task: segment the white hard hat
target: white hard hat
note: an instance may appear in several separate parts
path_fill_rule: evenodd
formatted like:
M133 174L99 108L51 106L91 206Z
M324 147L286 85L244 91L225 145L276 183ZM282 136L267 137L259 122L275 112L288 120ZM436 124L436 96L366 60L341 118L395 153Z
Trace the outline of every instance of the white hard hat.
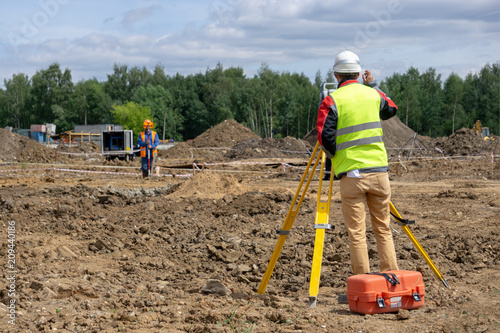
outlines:
M354 53L350 51L343 51L336 56L334 65L333 70L337 73L360 73L361 69L359 57Z

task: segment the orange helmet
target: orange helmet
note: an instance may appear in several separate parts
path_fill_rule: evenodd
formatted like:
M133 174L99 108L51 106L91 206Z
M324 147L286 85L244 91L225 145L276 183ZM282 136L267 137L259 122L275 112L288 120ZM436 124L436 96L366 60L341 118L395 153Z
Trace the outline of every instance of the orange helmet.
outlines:
M153 128L153 122L151 120L147 119L146 119L143 124L144 129L146 129L149 124L150 128Z

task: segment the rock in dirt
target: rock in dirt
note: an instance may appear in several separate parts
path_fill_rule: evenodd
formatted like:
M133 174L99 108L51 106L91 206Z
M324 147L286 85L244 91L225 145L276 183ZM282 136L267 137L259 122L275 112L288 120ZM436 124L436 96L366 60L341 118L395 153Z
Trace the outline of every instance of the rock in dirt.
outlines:
M183 197L187 198L196 197L200 198L221 199L228 195L228 191L233 195L239 195L246 192L248 189L239 182L237 178L231 175L222 175L206 172L201 172L196 174L180 186L172 195L175 197Z
M212 294L220 296L226 296L230 295L230 291L227 288L221 281L215 279L211 279L207 281L206 285L202 288L201 292L204 294Z
M45 299L53 299L57 298L57 294L47 287L44 287L40 294L40 298Z
M135 312L124 311L120 311L117 315L116 317L120 320L124 322L132 322L136 320L136 316Z
M145 225L143 226L141 226L138 231L140 232L138 233L145 234L149 232L149 226Z
M399 309L397 314L396 317L399 320L406 320L410 318L410 312L407 310L403 309Z
M103 250L104 248L110 251L113 251L112 247L106 242L98 238L95 242L95 244L90 244L93 245L99 250Z
M42 290L45 286L43 282L36 281L32 281L30 285L30 288L34 290Z
M496 199L498 200L493 200L488 203L490 205L488 206L495 207L500 207L500 199Z
M64 246L60 246L57 250L58 254L62 257L67 258L76 258L79 256L72 251L66 246L62 245Z
M96 197L98 198L100 204L102 204L107 203L110 197L110 195L100 195Z

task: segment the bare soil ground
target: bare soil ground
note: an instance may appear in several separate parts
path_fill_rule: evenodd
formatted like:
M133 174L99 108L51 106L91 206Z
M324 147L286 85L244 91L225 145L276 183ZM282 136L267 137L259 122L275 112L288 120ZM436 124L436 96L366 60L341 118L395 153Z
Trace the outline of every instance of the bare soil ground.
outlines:
M316 309L308 308L308 292L314 242L314 222L318 190L318 176L313 180L264 294L256 292L277 241L278 235L301 177L301 170L273 164L208 167L190 177L181 177L189 171L170 168L175 165L207 161L215 162L292 161L303 166L308 160L307 154L289 155L292 138L266 142L255 138L226 145L202 148L184 144L160 153L159 162L163 176L145 180L138 176L139 162L106 162L92 155L95 147L78 148L81 156L59 154L57 168L46 166L36 169L29 162L53 162L54 150L0 131L1 150L9 152L0 171L0 225L4 239L1 243L0 257L3 263L0 297L0 331L7 332L381 332L500 332L500 162L490 159L491 150L485 150L478 157L436 159L420 158L391 164L390 175L394 203L403 217L417 221L410 228L449 283L449 290L437 279L399 226L394 223L394 236L400 269L422 271L426 288L425 305L421 309L381 315L362 315L351 313L348 306L337 302L337 296L346 291L346 280L351 274L347 232L343 224L338 183L334 182L330 222L336 227L326 233L319 298ZM15 221L15 325L9 324L10 286L8 267L8 229L10 221ZM378 256L373 232L367 227L372 270L378 271ZM456 136L442 141L440 148L447 158L447 146L458 147ZM66 172L70 169L123 172L128 174ZM488 143L471 138L464 131L461 142L472 139L482 150ZM462 144L465 155L474 155L475 145ZM428 140L426 146L434 150L436 140ZM397 121L392 127L405 131Z

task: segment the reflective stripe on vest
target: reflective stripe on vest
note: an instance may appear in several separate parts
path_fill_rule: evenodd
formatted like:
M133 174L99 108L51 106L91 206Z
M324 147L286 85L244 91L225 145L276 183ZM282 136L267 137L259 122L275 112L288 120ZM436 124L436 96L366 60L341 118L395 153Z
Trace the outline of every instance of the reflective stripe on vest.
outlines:
M352 126L344 128L339 129L337 130L337 134L338 136L352 133L368 129L381 128L381 124L380 121L374 121L376 122L371 122Z
M380 109L381 98L376 90L357 83L353 83L338 89L331 94L338 112L338 117L336 137L336 151L332 162L332 166L336 175L342 174L355 169L367 169L388 166L387 155L382 139L383 134L379 115Z
M382 142L382 136L376 136L374 137L373 137L358 139L347 142L341 143L336 146L336 151L342 150L353 147L358 146L365 145Z
M141 147L141 153L140 151L141 157L147 158L147 146L145 147ZM155 140L156 134L156 132L152 131L151 130L151 135L150 137L152 141L151 144L153 144ZM145 132L142 132L141 135L142 141L145 142L146 142L145 136ZM153 155L152 157L156 158L157 154L157 149L153 149Z

